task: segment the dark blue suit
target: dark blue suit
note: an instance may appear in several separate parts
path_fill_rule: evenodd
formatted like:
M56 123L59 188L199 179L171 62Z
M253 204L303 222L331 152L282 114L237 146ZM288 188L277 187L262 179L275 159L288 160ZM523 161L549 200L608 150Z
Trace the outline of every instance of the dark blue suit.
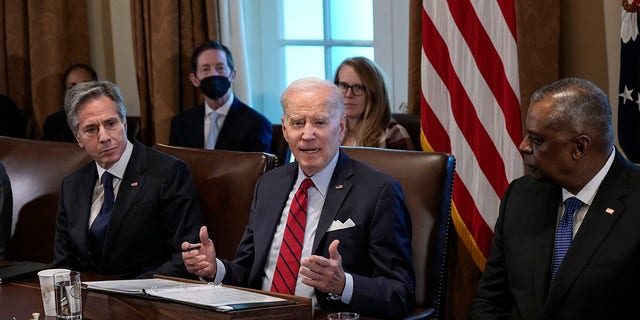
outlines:
M234 151L238 151L269 152L272 138L272 125L267 118L242 102L234 96L234 99L220 131L216 144L215 149ZM171 123L170 138L170 144L176 146L199 148L204 148L205 144L204 131L205 105L204 104L179 113L173 118Z
M640 317L640 310L637 305L640 300L640 193L640 169L626 160L622 155L616 152L614 162L599 188L574 239L558 271L553 286L549 287L551 264L558 210L562 200L561 187L534 180L530 175L515 180L511 183L502 200L491 252L473 304L470 310L470 319L636 319Z
M316 290L316 294L320 307L326 310L350 310L385 318L398 318L412 311L414 302L415 278L411 262L411 221L399 183L388 176L348 157L344 152L340 151L339 158L330 182L313 243L312 254L329 257L328 246L335 238L340 240L338 250L341 255L344 271L353 275L354 289L350 306L341 302L328 300L326 294ZM259 180L256 187L249 222L238 249L236 257L233 261L223 261L227 272L223 283L260 289L270 246L289 194L297 177L298 167L297 162L266 172ZM329 225L335 220L345 221L349 218L355 223L355 227L328 232Z
M104 274L113 274L124 278L149 277L155 273L177 276L188 276L187 272L182 261L180 245L183 241L197 242L199 228L204 222L197 200L195 188L190 174L185 164L180 160L135 142L132 154L119 187L106 236L102 258L98 261L91 258L88 242L88 226L93 189L98 177L95 161L90 163L64 179L62 185L56 227L54 264L58 266L66 266L79 271L86 270Z

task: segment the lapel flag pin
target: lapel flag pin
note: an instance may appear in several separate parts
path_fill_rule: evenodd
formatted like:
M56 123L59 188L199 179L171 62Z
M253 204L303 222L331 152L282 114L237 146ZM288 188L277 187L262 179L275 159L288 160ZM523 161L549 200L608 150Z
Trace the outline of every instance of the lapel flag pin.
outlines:
M133 187L137 187L138 186L138 182L132 182L131 185Z
M341 184L337 185L336 184L335 189L338 190L343 188L343 185Z
M604 211L608 214L611 215L614 213L614 209L608 208Z

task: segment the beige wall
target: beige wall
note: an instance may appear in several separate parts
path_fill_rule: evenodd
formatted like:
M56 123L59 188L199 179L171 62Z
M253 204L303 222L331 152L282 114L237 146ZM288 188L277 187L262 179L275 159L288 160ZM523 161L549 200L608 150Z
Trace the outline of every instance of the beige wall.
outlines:
M562 23L561 48L561 54L562 76L576 76L588 79L600 86L604 91L608 93L613 111L614 125L616 129L616 142L617 140L617 114L619 73L621 6L619 1L605 0L562 0L561 5L563 19Z

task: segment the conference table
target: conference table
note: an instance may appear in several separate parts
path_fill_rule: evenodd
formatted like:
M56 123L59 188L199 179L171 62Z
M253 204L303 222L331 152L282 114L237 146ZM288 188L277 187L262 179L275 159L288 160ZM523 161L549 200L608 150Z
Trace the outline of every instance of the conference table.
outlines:
M318 320L327 318L326 312L313 310L311 299L287 295L273 294L279 297L295 302L294 304L256 308L226 312L219 312L212 309L179 303L151 297L82 289L83 312L83 319L116 319L120 320L137 319L192 319L196 320L203 319L311 319ZM40 320L51 320L56 318L44 315L44 310L38 277L34 276L26 279L7 283L0 284L0 319L21 320L32 319L32 313L40 313ZM82 281L91 281L114 280L108 276L88 273L82 273ZM235 287L239 289L268 294L272 293ZM0 259L0 266L11 263ZM361 317L362 320L375 318Z

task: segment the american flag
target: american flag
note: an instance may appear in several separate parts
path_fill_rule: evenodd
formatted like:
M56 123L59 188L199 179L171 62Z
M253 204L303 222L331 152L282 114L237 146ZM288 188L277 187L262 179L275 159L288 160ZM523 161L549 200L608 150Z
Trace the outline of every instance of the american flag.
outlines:
M498 215L500 200L509 182L523 174L523 164L518 148L522 136L520 114L515 8L513 0L423 0L421 82L422 91L421 108L422 141L423 149L451 153L456 157L456 179L454 183L452 215L457 232L462 238L479 268L483 270L490 248L493 235L493 228Z
M623 0L622 5L621 40L620 76L619 89L618 120L618 136L620 144L628 159L636 163L640 162L640 95L638 91L640 88L640 40L638 36L639 32L638 11L640 4L640 0Z

